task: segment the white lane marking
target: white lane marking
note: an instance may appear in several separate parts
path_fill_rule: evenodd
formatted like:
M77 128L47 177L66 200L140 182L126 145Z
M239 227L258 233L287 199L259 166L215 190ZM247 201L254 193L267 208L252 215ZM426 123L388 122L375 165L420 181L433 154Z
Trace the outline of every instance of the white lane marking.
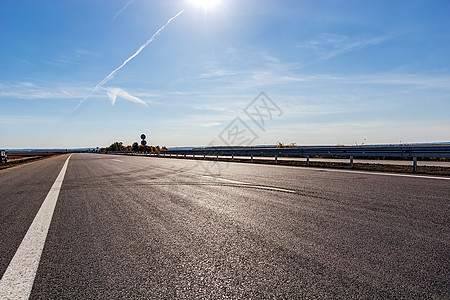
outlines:
M66 160L59 174L46 197L33 221L19 247L0 281L0 299L28 299L31 292L45 242L56 204L67 168L69 160L72 154Z
M251 185L253 184L245 182L230 180L228 179L218 178L210 176L201 176L205 178L217 180L229 183L245 185L249 187L255 188L268 190L285 192L292 193L297 193L297 191L280 188L267 186Z
M232 180L221 178L219 178L211 176L205 176L207 175L203 176L202 177L211 179L225 182L229 183L238 184L249 185L250 183L243 182Z
M114 161L120 162L124 163L125 161L117 159L111 159Z
M310 170L319 171L337 172L348 173L364 174L373 175L390 176L403 177L420 178L435 179L446 180L450 180L450 177L446 177L428 176L424 175L404 174L387 173L377 172L360 171L348 170L330 169L326 169L320 168L322 169L305 168L301 168Z

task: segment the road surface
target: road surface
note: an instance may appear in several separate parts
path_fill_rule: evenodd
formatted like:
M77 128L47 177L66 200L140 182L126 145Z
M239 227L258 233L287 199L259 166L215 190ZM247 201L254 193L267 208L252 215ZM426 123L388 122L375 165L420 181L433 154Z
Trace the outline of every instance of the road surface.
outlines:
M350 298L369 299L443 299L450 297L449 244L450 180L443 178L398 174L376 174L368 172L249 164L93 154L73 154L69 159L41 255L37 259L38 266L31 283L30 299L49 299L184 298L278 298L323 299ZM5 273L21 264L12 263L40 207L51 190L68 157L64 155L0 171L0 241L0 271L3 287L8 285Z

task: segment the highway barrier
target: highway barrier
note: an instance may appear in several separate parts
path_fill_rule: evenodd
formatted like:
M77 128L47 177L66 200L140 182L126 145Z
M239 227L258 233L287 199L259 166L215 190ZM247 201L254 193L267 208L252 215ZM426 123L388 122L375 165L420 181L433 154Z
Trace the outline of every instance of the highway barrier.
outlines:
M173 155L185 157L189 156L195 158L197 156L205 158L207 156L215 156L217 160L222 156L230 156L233 162L236 156L240 156L249 157L253 163L254 157L273 157L276 165L279 157L306 157L306 164L309 165L310 157L314 156L327 157L344 157L349 158L350 167L353 168L353 162L354 158L377 158L381 157L394 158L412 158L413 172L417 172L417 164L418 158L446 158L450 157L450 144L442 145L425 145L367 146L310 146L300 147L278 148L237 147L214 147L183 149L169 149L151 155L168 157Z
M412 158L413 167L413 171L417 173L417 158L437 158L450 157L450 145L406 145L404 146L314 146L300 147L278 148L255 148L221 147L195 148L188 150L181 150L173 149L164 151L164 155L180 154L184 156L189 155L227 156L246 156L252 159L256 156L274 157L276 164L279 156L285 156L306 157L308 166L310 156L333 157L348 157L350 161L350 167L353 168L353 161L355 157L369 157Z

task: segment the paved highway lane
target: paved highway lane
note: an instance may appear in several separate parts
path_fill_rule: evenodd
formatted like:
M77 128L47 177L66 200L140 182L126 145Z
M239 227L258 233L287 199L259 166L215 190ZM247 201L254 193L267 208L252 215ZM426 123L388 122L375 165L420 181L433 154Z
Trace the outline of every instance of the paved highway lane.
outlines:
M0 252L0 274L4 273L33 220L44 200L57 176L67 156L62 156L54 157L9 169L0 170L0 239L1 243Z
M199 297L266 298L271 297L284 298L444 298L449 296L449 218L450 180L405 176L378 175L292 167L154 158L87 154L74 154L70 160L34 283L31 298L188 298ZM22 200L14 209L18 214L29 210ZM63 163L63 159L54 161L54 179ZM1 203L11 203L11 198L6 196ZM2 241L2 249L12 247Z

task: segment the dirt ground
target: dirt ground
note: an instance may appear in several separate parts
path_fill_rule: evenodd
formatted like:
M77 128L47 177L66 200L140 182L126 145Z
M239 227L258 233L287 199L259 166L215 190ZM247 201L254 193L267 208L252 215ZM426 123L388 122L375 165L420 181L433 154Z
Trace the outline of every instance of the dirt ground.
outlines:
M55 152L25 152L21 153L8 153L7 156L7 161L6 165L5 163L0 164L0 169L4 169L31 162L34 161L47 158L52 156L64 154L65 153Z

